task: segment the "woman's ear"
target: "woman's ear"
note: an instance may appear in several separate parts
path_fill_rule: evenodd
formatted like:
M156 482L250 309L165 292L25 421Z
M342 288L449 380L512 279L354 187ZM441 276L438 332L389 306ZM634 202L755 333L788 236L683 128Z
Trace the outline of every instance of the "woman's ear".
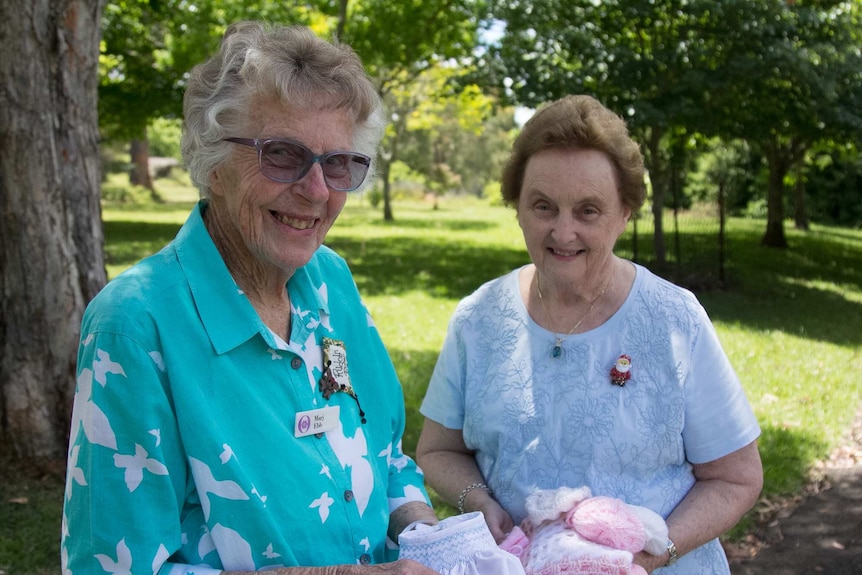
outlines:
M208 180L210 193L215 196L220 196L224 195L223 184L224 179L221 173L221 166L218 166L210 172Z

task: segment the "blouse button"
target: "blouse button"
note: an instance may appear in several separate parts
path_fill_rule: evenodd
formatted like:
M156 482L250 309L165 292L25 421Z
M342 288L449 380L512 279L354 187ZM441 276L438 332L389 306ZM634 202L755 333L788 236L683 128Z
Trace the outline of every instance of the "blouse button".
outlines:
M314 434L316 438L320 439L321 438L325 435L324 434L319 432Z
M301 358L297 357L293 357L291 361L291 367L294 369L298 369L302 366L302 362Z
M365 553L360 556L359 559L360 564L365 565L367 565L371 563L371 558L369 554Z
M344 497L347 502L351 502L354 498L354 493L350 490L346 490L344 493Z

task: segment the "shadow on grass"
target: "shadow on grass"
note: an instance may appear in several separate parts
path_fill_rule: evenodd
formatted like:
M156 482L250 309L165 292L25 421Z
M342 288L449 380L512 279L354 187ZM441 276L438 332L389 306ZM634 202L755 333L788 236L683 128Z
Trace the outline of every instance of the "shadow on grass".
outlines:
M385 239L369 240L338 238L327 244L347 259L360 291L364 295L396 294L418 289L435 296L459 299L469 294L484 282L499 276L529 261L525 250L499 247L473 247L465 248L454 242L445 243L438 240L426 240L409 237L390 237Z
M813 462L820 458L823 453L827 451L827 446L821 441L801 430L790 429L767 425L762 425L762 434L758 441L764 472L764 493L788 495L800 492L808 478L808 473Z
M340 218L335 225L343 229L349 228L376 227L389 227L412 230L426 230L462 232L474 232L478 233L496 228L497 224L491 221L460 219L445 217L439 219L403 217L389 223L380 218L371 218L364 220L357 218Z
M387 346L403 388L405 402L406 420L406 425L403 437L403 451L413 457L415 453L416 446L424 421L424 416L419 412L437 357L437 351L421 351L405 350L397 347Z
M751 230L743 230L728 237L725 282L718 282L718 254L713 233L682 233L683 260L658 268L650 259L653 255L643 237L639 239L639 261L660 275L692 289L702 301L713 319L765 331L776 330L816 340L849 346L862 346L862 303L847 298L840 286L862 293L862 267L858 264L862 243L854 236L830 230L792 237L790 249L767 248L759 245L760 234ZM355 238L334 237L326 243L348 260L362 295L395 295L417 290L439 297L459 299L469 294L481 284L529 262L526 249L463 244L431 237L426 239L408 235L367 239L358 234ZM146 254L156 252L172 240L179 228L177 224L130 221L109 221L104 224L106 240L106 261L113 266L130 266ZM424 220L420 218L403 218L391 225L407 228L439 228L480 233L491 224L467 219ZM631 257L632 239L627 235L620 239L617 252L624 257ZM391 224L358 219L359 225L386 226ZM346 219L336 225L355 226L356 220ZM819 283L839 286L838 290L819 287Z
M831 230L796 234L790 238L791 246L785 250L760 246L761 233L742 229L727 238L724 281L719 281L718 253L714 234L681 233L684 260L678 263L673 261L663 267L655 266L653 251L642 251L641 263L658 274L690 289L697 295L713 319L762 331L775 330L802 337L851 347L862 345L862 303L849 298L847 291L862 292L862 266L858 264L862 250L860 237Z
M177 224L134 221L113 220L103 222L103 227L105 238L105 254L106 264L111 265L128 267L138 262L144 257L158 251L174 239L181 226Z

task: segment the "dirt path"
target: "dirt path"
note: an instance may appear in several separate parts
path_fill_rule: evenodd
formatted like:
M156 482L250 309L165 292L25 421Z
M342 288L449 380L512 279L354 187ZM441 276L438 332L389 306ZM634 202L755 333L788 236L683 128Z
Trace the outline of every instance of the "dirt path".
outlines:
M810 493L775 513L761 530L759 538L752 538L747 544L728 550L733 575L862 575L862 408L859 409L845 445L836 451L822 467L823 477L811 486Z

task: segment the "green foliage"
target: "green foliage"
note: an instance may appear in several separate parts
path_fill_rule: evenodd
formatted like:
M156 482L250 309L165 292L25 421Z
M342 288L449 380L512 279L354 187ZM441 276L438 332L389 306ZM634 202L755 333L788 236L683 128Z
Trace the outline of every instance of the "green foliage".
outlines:
M151 156L171 157L181 161L182 157L180 146L181 132L181 119L156 118L153 122L148 130L148 135L149 149Z
M862 228L862 157L854 150L838 150L834 148L817 154L807 173L805 185L809 200L810 215L812 221L858 228Z
M858 2L762 2L758 0L693 0L680 4L677 0L595 2L591 0L525 0L517 2L492 2L492 15L505 22L505 34L488 46L482 69L485 81L514 103L532 106L572 93L590 93L628 119L644 148L657 205L667 205L680 157L672 141L680 131L747 141L770 165L767 240L773 245L783 245L784 176L804 158L804 152L817 141L862 142L862 24L862 5Z
M460 59L468 56L476 45L478 24L483 8L483 2L474 0L433 0L402 2L387 0L366 0L348 4L341 38L357 51L384 96L393 88L408 82L436 64L451 59Z
M182 114L182 98L187 75L191 68L214 53L227 26L235 21L253 19L276 22L320 25L320 14L312 6L275 3L265 0L252 0L240 3L224 0L109 0L106 5L102 19L99 100L100 128L105 138L125 140L143 137L148 126L158 118L180 118Z

